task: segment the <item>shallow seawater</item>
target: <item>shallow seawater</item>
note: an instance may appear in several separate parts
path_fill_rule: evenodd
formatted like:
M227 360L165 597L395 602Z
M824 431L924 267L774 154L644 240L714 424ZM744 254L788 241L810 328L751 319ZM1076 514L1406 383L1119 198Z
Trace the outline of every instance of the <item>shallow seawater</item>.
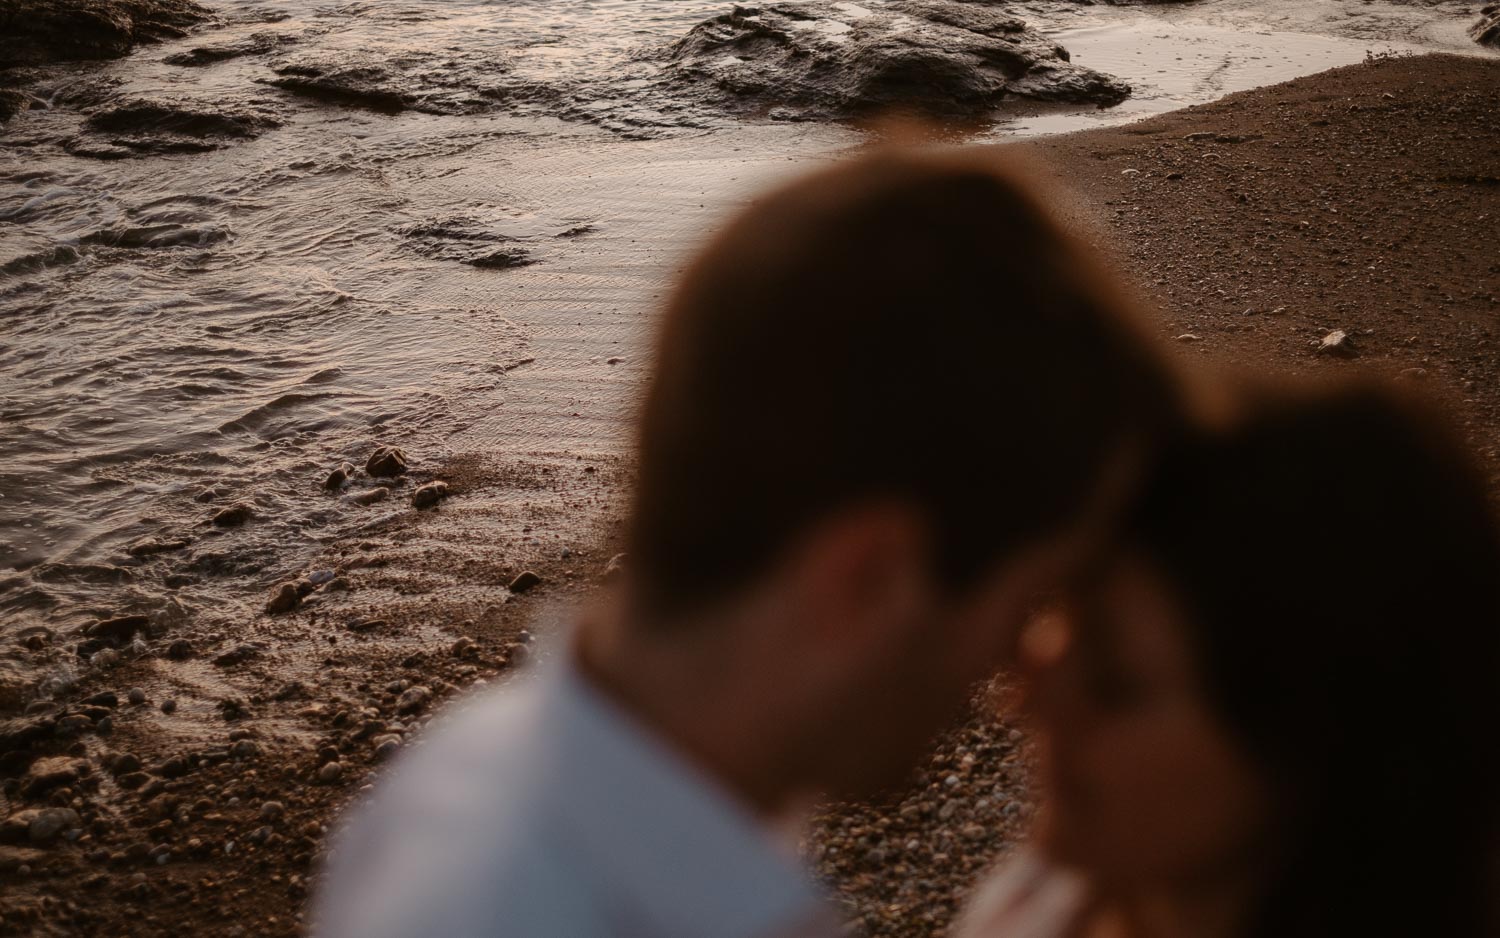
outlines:
M29 111L0 131L0 562L0 638L39 626L65 633L99 615L141 611L230 630L256 613L271 584L305 568L325 544L408 507L401 496L367 508L343 495L320 490L327 471L346 459L359 464L377 442L401 444L423 470L455 452L500 446L518 453L620 452L654 306L687 249L757 186L809 160L829 158L862 140L847 126L738 122L652 91L653 65L641 55L730 4L703 0L575 0L216 3L222 21L182 41L140 49L126 60L53 68L37 88L52 108ZM1213 0L1207 3L1135 8L1018 3L1017 9L1068 47L1076 62L1128 79L1138 92L1120 107L997 120L984 137L1048 132L1122 121L1361 59L1367 51L1437 48L1467 52L1465 5ZM216 150L131 155L87 130L87 110L144 98L262 116L279 125ZM405 109L299 94L271 85L279 65L342 60L379 61ZM164 61L189 49L254 41L274 49L191 68ZM225 505L250 505L248 523L220 529L208 520Z

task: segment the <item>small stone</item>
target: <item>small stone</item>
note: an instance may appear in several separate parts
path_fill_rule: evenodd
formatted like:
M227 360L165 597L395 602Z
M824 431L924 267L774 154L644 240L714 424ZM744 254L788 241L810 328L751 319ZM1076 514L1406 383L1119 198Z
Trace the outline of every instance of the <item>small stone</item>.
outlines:
M1410 367L1401 370L1399 374L1400 379L1406 381L1423 381L1428 377L1428 373L1425 368L1417 367Z
M178 706L176 699L169 698L162 701L160 709L163 714L172 714L177 710Z
M399 751L400 741L398 737L392 736L381 736L374 739L374 754L377 759L386 760L392 757Z
M1201 337L1195 334L1189 333L1184 333L1175 337L1175 341L1188 343L1201 341Z
M527 570L517 575L508 585L508 590L512 593L523 593L535 587L543 582L541 577L534 572Z
M152 767L149 771L160 778L173 779L187 775L191 768L186 757L182 756L173 756Z
M418 712L425 708L433 693L427 686L419 685L409 688L401 693L396 703L396 713L403 715Z
M375 504L384 500L388 497L390 493L389 489L382 487L376 487L364 492L350 497L350 501L362 506L367 506Z
M213 664L220 667L231 667L251 660L261 655L261 649L254 644L243 643L213 658Z
M301 603L302 597L296 582L289 581L283 583L276 587L264 610L269 614L274 615L294 611Z
M529 645L533 640L533 635L528 629L521 629L516 636L516 641L524 645Z
M329 784L336 782L342 777L343 769L341 762L337 761L331 761L321 766L317 771L317 779L320 783Z
M1354 340L1343 330L1334 330L1326 335L1317 346L1317 354L1328 354L1343 358L1353 357L1358 353Z
M355 471L352 464L346 462L333 470L325 480L323 485L324 491L336 492L343 488Z
M55 807L42 810L32 818L28 827L28 837L33 844L44 846L55 840L65 831L77 829L82 823L79 814L71 808Z
M194 656L195 652L195 648L189 640L185 639L179 639L173 641L168 647L166 653L168 657L174 660L185 660Z
M109 762L109 770L116 775L123 775L140 771L143 764L137 755L128 752L117 755Z
M118 644L128 643L136 634L146 632L151 621L144 615L126 615L98 621L84 630L87 636L101 639Z
M284 814L285 808L282 802L271 800L263 803L259 810L259 817L264 820L271 821L275 821Z
M452 644L449 649L451 656L459 658L464 658L473 656L476 652L476 647L474 642L468 637L461 637Z
M366 472L373 477L394 477L404 474L408 469L408 462L407 457L403 450L398 447L390 446L378 446L368 459L365 468Z
M229 527L242 525L253 516L253 508L247 503L237 503L221 510L212 517L212 524L219 527Z
M315 587L326 584L336 578L336 573L332 570L317 570L309 573L304 581Z
M359 633L374 631L388 626L388 621L376 618L366 619L362 618L349 621L346 626L349 631Z
M111 708L116 708L119 704L119 698L114 692L104 691L93 695L85 699L83 703L90 706L97 706Z
M260 754L261 749L258 743L252 739L240 739L232 744L229 751L232 758L245 759L252 758Z
M127 693L127 699L130 704L135 705L142 705L146 703L147 699L147 695L143 688L137 687L132 687Z
M338 576L329 581L324 588L324 592L330 593L335 592L346 592L353 588L351 582L347 577Z
M418 487L412 495L411 504L418 509L423 509L435 506L450 494L449 488L445 482L439 481L433 481Z

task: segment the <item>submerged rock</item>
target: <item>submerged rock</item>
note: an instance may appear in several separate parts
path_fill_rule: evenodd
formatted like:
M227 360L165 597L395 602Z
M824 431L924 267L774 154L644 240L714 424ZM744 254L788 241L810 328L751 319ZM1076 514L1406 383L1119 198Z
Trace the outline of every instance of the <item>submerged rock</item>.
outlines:
M116 58L127 54L134 45L185 36L189 28L210 18L210 11L192 0L7 0L0 4L0 68L71 60Z
M223 148L235 142L251 139L282 125L281 121L266 109L140 99L108 107L92 114L83 124L84 133L65 142L68 150L76 155L108 159L160 153L199 152Z
M1468 35L1478 44L1494 48L1500 48L1500 3L1491 3L1481 8L1481 17L1468 30Z
M1116 78L1070 63L1067 51L1018 19L984 5L943 0L907 0L869 7L823 0L738 6L699 25L666 50L667 67L683 80L711 90L729 110L764 111L777 108L777 116L803 119L856 117L891 110L915 111L929 115L966 116L986 114L1011 97L1048 101L1113 105L1128 96L1131 87Z
M448 54L408 49L395 54L342 50L319 50L273 63L274 77L266 83L283 90L330 103L394 113L409 110L438 114L466 114L492 110L504 102L520 98L531 99L543 92L539 87L506 79L510 66L500 55Z
M293 37L276 33L262 32L237 41L197 47L187 51L167 56L162 60L168 64L184 67L201 67L232 59L274 52L296 41Z

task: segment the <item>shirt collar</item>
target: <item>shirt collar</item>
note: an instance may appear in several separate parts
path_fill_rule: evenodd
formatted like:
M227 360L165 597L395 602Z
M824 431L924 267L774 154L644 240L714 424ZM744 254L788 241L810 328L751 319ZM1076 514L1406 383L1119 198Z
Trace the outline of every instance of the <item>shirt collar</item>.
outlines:
M556 779L570 790L564 824L576 846L597 868L613 914L629 919L654 938L755 938L799 930L830 915L788 848L782 850L770 829L663 740L595 688L570 659L545 678L544 706L562 772Z

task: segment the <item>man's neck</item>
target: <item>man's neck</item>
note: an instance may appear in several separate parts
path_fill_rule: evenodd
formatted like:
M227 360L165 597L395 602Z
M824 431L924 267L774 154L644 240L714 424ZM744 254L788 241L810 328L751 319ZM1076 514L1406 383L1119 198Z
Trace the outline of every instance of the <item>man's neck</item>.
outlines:
M776 716L773 680L748 682L744 675L757 672L743 659L736 663L733 651L720 636L704 634L662 637L626 623L601 618L587 621L576 636L573 655L580 674L597 690L667 744L766 822L777 823L798 806L799 788L786 772L787 733L792 729Z

